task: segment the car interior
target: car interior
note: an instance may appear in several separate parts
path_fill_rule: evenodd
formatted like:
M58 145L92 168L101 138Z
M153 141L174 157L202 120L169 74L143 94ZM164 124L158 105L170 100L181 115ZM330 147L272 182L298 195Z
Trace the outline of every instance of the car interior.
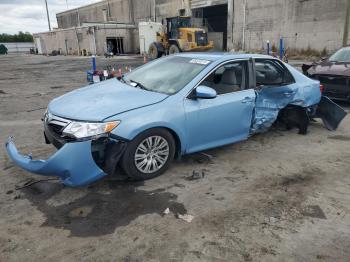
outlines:
M216 91L218 95L223 94L239 91L244 89L245 81L245 67L243 63L239 63L235 62L237 63L232 63L224 65L220 67L208 76L201 84L212 88Z

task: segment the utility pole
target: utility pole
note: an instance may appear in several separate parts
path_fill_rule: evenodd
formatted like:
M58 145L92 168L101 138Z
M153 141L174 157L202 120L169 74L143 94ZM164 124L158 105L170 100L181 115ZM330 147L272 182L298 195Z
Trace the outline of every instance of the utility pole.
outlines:
M343 46L347 46L348 44L348 38L349 24L350 8L350 0L347 0L347 5L345 21L344 27L343 40Z
M155 23L156 21L156 0L154 0L153 3L154 11L153 9L154 13L154 19L153 19Z
M243 50L247 49L245 47L246 43L245 45L245 40L246 24L246 12L247 0L244 0L243 5L243 24L242 39L242 48Z
M49 31L51 31L50 19L49 14L47 0L45 0L46 9L48 22Z

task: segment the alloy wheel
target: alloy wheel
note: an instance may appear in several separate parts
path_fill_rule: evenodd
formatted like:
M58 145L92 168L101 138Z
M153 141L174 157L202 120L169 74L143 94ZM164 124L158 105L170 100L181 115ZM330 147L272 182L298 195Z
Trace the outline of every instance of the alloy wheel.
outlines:
M150 136L145 139L140 143L136 149L134 157L134 162L136 167L140 172L150 174L155 172L161 169L167 161L169 154L169 145L167 140L161 136Z

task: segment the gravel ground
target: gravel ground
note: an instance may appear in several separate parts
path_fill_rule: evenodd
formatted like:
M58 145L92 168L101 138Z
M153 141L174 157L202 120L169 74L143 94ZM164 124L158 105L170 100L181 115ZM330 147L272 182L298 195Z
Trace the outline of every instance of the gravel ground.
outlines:
M43 181L22 189L18 187L33 179L37 180L43 178L28 173L13 165L5 153L4 144L9 135L13 135L20 150L25 153L32 152L34 158L46 158L55 151L51 145L44 145L41 118L49 101L55 97L86 84L85 73L90 67L90 59L78 57L52 57L21 55L0 56L1 73L0 78L0 196L0 261L263 261L350 261L350 118L346 118L336 132L328 132L319 121L311 124L308 135L298 135L296 130L273 129L266 133L254 136L246 141L205 152L213 157L211 160L200 154L187 156L173 164L168 172L162 176L142 183L120 182L110 176L86 188L73 189L65 187L55 181ZM110 59L99 58L98 65L134 66L142 64L142 59L135 57L118 57ZM204 175L192 178L193 171Z

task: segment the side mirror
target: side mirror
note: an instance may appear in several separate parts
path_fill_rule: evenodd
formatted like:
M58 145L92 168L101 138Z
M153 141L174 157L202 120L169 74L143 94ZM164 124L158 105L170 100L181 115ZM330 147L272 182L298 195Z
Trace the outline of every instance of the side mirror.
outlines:
M195 96L196 98L207 99L212 99L216 97L217 95L217 93L213 88L202 85L201 85L196 88L196 92Z

